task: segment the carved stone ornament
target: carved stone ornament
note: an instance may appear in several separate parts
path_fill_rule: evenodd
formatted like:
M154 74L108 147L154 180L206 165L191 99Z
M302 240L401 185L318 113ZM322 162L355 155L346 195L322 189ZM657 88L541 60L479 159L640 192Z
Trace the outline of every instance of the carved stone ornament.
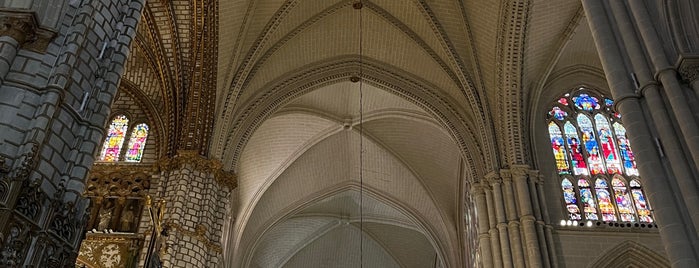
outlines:
M27 49L39 53L45 53L48 45L56 35L56 32L47 28L41 27L35 13L30 11L11 9L4 9L0 9L0 36L10 36L18 42L21 48Z
M95 165L88 176L86 183L85 195L95 197L99 196L104 197L110 196L115 197L142 197L150 187L150 178L154 171L151 166L115 165Z
M699 79L699 55L693 55L689 56L685 55L682 55L679 60L677 65L677 69L681 76L683 80L688 81L686 82L691 83Z
M169 158L164 158L158 161L157 166L160 171L171 171L182 168L185 164L190 165L190 167L196 170L213 175L216 182L220 185L233 189L237 187L237 179L234 173L222 169L221 161L208 159L198 154L198 152L194 150L179 150L176 156Z

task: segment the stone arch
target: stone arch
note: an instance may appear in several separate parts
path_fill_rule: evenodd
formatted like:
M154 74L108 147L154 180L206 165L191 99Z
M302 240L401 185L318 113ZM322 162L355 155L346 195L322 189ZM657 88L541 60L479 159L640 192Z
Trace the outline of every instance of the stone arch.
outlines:
M601 267L616 268L639 267L655 267L659 268L670 267L670 264L668 260L659 254L636 242L626 240L609 250L604 254L596 258L588 267Z

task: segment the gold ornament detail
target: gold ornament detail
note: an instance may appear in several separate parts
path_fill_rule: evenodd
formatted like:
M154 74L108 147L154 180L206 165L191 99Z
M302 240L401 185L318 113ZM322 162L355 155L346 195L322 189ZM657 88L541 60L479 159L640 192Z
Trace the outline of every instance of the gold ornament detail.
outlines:
M179 150L177 154L171 158L163 158L156 163L156 166L159 171L165 171L167 172L177 170L187 166L195 170L205 173L213 175L215 181L220 185L233 189L237 187L237 179L234 173L222 169L223 164L219 161L214 159L208 159L202 156L195 150Z
M180 225L176 223L172 222L168 222L164 225L168 228L166 229L172 230L182 235L191 237L203 243L205 247L209 250L214 252L218 254L222 253L222 247L217 243L210 240L206 237L206 230L207 230L205 226L201 224L197 224L194 231L191 231L186 229Z

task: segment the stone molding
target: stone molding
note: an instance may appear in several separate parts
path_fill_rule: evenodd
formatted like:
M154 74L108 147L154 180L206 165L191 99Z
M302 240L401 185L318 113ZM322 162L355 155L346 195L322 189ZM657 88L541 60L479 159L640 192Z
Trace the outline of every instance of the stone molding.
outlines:
M0 8L0 36L10 36L18 42L20 47L32 51L39 53L45 53L48 45L54 38L57 35L55 31L42 27L39 23L36 13L32 11L19 10L13 9Z
M207 230L205 226L201 224L197 224L194 231L191 231L176 223L172 222L166 222L164 226L168 229L173 230L185 236L191 237L204 244L207 249L215 253L220 254L222 253L222 246L217 243L210 240L206 237L206 232Z
M195 170L210 174L212 174L217 183L230 189L235 189L237 186L237 178L234 173L222 169L223 164L219 161L214 159L208 159L202 156L195 150L179 150L175 156L170 158L163 158L156 163L156 169L160 171L172 171L180 169L187 165L188 165Z

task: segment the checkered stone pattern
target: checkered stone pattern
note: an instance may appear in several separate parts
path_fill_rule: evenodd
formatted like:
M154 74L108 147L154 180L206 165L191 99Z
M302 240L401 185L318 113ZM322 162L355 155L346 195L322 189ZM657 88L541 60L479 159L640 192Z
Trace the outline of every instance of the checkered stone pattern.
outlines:
M168 172L166 180L162 185L166 186L165 190L166 208L166 214L163 221L170 226L169 236L166 243L168 248L163 260L164 267L217 267L222 263L221 246L221 240L225 214L227 209L230 192L227 187L219 185L214 179L213 175L206 172L197 170L188 165L184 165L181 169ZM205 230L202 236L194 233L203 226Z
M5 159L3 170L10 170L4 174L0 173L0 181L7 183L6 194L0 193L0 234L8 234L11 230L20 235L13 240L21 240L23 247L9 263L0 263L0 267L29 267L42 266L49 262L64 266L74 263L87 214L88 200L80 196L85 188L84 180L94 161L94 155L104 136L104 129L130 47L145 4L145 0L97 0L93 1L70 1L63 7L46 12L50 6L48 1L36 1L39 15L52 16L48 18L38 18L41 23L55 24L45 26L56 30L56 37L52 39L45 51L37 52L25 49L9 36L0 37L0 60L9 67L0 79L0 156ZM25 207L25 204L39 204L39 207ZM9 10L21 13L31 9Z

